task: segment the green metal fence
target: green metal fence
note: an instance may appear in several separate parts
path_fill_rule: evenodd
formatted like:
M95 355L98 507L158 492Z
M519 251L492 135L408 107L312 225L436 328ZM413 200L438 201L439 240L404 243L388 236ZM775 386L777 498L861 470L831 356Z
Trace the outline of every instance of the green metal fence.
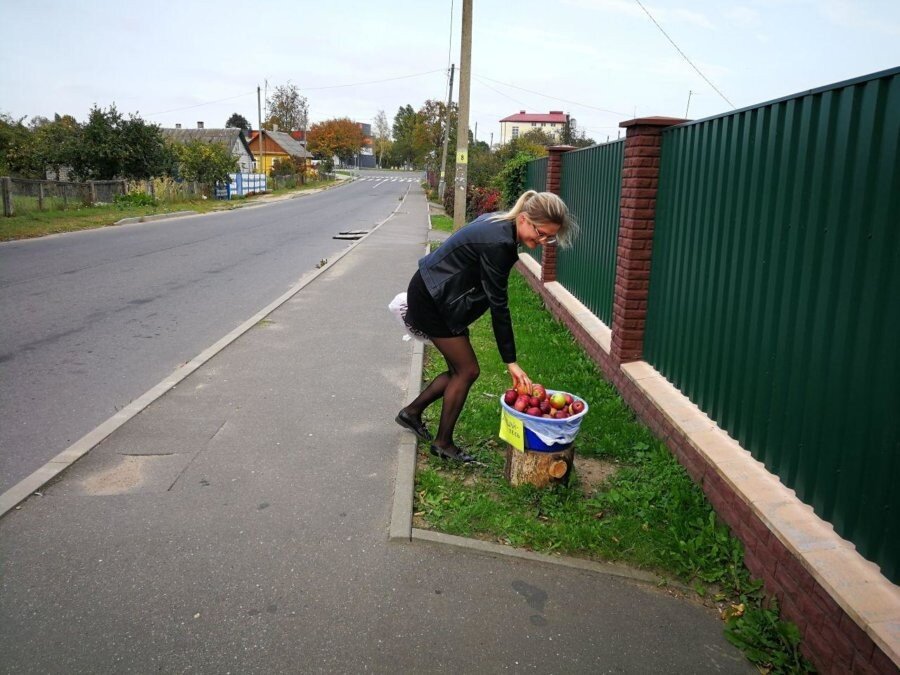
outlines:
M540 192L546 191L548 157L543 157L531 161L527 164L526 181L526 188ZM530 255L539 263L542 261L542 247L539 246L534 249L523 248L524 252Z
M900 583L900 312L900 68L664 131L645 346L645 358L849 540L891 580Z
M557 280L607 325L611 325L619 218L619 204L624 147L624 140L568 152L562 155L562 173L560 195L580 225L580 235L571 249L560 249L557 254Z

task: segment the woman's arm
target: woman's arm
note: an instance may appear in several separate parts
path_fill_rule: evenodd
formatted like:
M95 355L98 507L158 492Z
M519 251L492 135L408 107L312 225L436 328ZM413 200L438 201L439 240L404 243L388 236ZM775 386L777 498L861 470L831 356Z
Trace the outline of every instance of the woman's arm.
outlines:
M506 364L513 383L513 388L516 388L520 385L524 385L529 393L532 391L532 382L529 377L521 367L516 362Z

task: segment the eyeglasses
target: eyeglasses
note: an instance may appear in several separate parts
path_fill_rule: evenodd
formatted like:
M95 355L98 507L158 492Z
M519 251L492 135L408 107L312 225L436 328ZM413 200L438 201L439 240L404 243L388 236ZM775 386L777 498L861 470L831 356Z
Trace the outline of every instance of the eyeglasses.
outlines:
M534 230L537 236L538 241L544 244L553 244L557 243L557 236L544 233L540 231L530 218L526 215L529 223Z

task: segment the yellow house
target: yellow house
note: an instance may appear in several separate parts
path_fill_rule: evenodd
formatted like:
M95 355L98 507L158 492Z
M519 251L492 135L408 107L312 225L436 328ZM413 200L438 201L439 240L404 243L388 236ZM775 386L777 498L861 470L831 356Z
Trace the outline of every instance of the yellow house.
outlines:
M299 166L310 166L312 156L301 142L288 133L283 132L263 130L261 145L259 131L250 131L248 143L256 159L256 171L269 175L276 160L292 160Z

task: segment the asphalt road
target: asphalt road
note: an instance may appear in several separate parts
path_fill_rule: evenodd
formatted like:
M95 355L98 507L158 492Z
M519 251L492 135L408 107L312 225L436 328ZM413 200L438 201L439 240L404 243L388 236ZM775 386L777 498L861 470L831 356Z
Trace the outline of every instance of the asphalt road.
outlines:
M347 247L350 242L331 238L341 230L368 229L394 211L400 198L421 175L362 171L358 181L334 189L289 200L227 212L94 230L0 245L0 405L0 494L8 489L286 291L321 260Z

